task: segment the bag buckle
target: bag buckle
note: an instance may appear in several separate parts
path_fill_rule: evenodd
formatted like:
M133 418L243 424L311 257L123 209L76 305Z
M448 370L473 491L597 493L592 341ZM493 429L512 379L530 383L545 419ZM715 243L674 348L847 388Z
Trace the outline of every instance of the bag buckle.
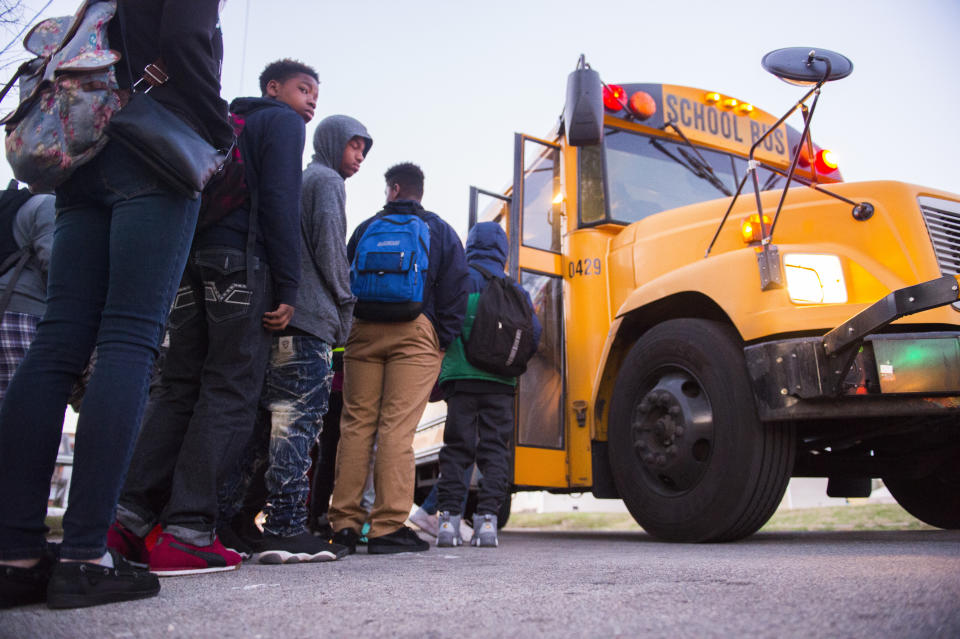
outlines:
M143 76L132 86L135 91L141 84L145 82L149 85L143 93L149 93L152 88L163 85L169 80L169 76L161 66L157 63L152 63L145 66Z

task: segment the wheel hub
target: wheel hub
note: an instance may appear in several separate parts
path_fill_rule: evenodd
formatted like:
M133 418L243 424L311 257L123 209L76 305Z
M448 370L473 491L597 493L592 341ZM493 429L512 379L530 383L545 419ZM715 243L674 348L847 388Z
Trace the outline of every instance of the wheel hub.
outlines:
M706 463L713 441L713 419L709 400L696 379L685 371L668 371L656 378L654 386L635 403L631 428L634 453L646 471L647 478L658 491L672 494L687 491L697 484L706 468Z

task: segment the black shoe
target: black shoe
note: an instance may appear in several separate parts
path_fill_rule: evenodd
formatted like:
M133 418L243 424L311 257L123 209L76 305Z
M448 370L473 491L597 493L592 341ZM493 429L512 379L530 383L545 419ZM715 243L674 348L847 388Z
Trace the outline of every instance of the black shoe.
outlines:
M47 586L57 560L55 556L55 549L48 545L39 562L30 568L22 568L10 566L0 566L0 609L43 602L47 596Z
M160 586L158 577L143 569L136 568L113 549L109 549L115 566L111 568L94 563L80 562L59 562L53 570L47 591L47 603L50 608L77 608L151 597L159 594Z
M389 554L409 552L419 552L429 550L431 544L421 539L410 527L403 526L397 530L391 533L377 537L369 537L368 542L368 554Z
M248 559L261 550L263 542L263 535L258 529L256 537L238 532L232 526L228 525L217 529L216 534L222 545L226 548L240 554L243 559Z
M345 528L333 534L332 544L333 543L346 548L346 554L354 554L356 551L356 547L359 540L359 534L351 528Z
M255 560L263 564L275 564L334 561L349 554L349 549L345 546L318 538L305 531L297 535L286 537L265 533L260 551L253 556Z

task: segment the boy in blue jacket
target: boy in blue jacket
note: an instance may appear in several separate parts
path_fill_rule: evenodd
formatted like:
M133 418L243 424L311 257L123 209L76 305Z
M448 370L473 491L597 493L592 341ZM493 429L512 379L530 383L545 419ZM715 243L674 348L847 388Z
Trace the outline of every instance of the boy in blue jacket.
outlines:
M439 455L440 477L438 484L439 524L437 546L458 546L462 544L461 524L463 497L468 490L466 470L476 462L481 474L471 545L493 547L498 546L497 517L507 489L509 466L509 445L514 429L514 400L517 378L502 376L482 370L467 361L462 336L458 336L447 350L442 365L439 381L447 403L447 415L444 433L444 446ZM464 326L472 322L480 294L487 285L487 280L476 266L496 276L504 272L508 249L508 240L501 226L494 222L480 222L471 229L467 239L466 253L470 274L470 300ZM533 319L533 341L539 343L541 326L535 313ZM528 304L533 305L529 295L514 280L513 285L522 292Z

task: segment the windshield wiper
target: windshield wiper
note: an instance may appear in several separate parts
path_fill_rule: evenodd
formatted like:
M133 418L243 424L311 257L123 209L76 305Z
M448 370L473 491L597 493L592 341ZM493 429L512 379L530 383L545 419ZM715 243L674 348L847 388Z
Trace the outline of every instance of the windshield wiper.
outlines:
M732 194L716 176L709 165L703 165L700 160L691 155L686 149L678 148L679 152L683 155L684 159L679 158L672 153L657 139L651 137L650 144L660 152L698 177L707 181L713 186L729 197Z
M700 177L706 179L719 190L728 196L732 196L732 192L727 188L719 178L710 164L700 153L696 146L694 146L680 128L671 120L665 124L663 128L669 127L674 130L687 146L697 155L694 159L685 149L681 148L679 150L701 173Z

